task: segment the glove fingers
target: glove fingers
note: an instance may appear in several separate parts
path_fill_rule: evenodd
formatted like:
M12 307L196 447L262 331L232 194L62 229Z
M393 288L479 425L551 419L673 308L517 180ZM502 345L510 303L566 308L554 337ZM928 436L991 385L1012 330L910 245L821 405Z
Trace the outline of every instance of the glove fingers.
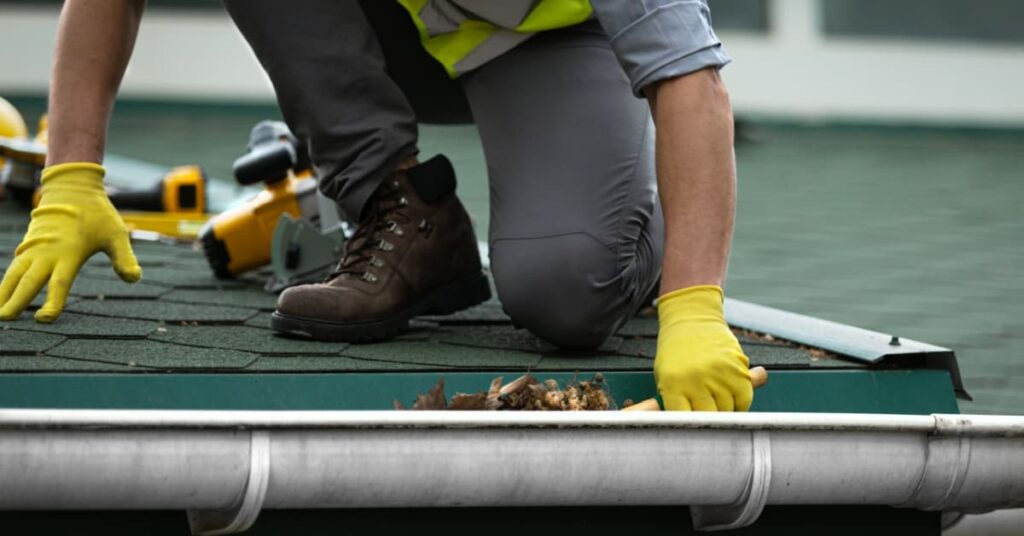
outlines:
M691 406L694 411L708 411L713 412L717 410L717 405L714 396L706 390L690 398Z
M750 409L753 399L753 388L750 383L746 383L740 392L734 394L734 399L735 411L747 411Z
M49 323L54 321L58 318L64 307L70 290L78 271L78 267L73 263L65 262L58 265L54 270L48 283L47 298L43 306L35 314L36 322Z
M671 411L692 411L692 408L689 399L684 396L675 396L662 394L665 409Z
M0 306L5 305L17 287L21 278L31 265L31 261L29 261L24 257L17 257L7 269L0 285Z
M134 254L130 245L130 241L127 233L120 235L112 241L111 245L105 251L111 259L114 270L122 280L131 283L138 281L141 277L142 271Z
M0 320L10 320L16 318L29 304L42 288L49 278L52 266L43 262L34 262L21 278L11 297L0 309Z
M714 397L718 411L726 412L730 412L734 411L734 398L731 392L720 390L716 390L714 393Z

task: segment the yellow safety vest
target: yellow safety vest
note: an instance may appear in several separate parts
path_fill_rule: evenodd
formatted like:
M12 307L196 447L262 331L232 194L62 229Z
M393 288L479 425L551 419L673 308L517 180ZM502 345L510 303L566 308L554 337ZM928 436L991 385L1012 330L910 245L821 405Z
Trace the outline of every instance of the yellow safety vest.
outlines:
M576 25L590 18L592 11L589 0L397 0L411 15L419 31L422 43L426 50L445 67L450 76L454 78L479 66L511 49L537 32Z

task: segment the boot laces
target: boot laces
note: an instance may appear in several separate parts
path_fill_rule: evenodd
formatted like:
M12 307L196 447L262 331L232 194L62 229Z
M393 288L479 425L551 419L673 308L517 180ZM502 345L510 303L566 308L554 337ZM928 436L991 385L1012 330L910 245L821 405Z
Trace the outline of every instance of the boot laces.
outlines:
M390 251L394 249L394 244L386 239L386 234L403 236L402 223L409 223L409 216L402 211L408 204L407 198L403 196L401 186L396 179L382 185L370 200L366 216L346 245L345 252L335 269L326 277L325 283L344 274L355 276L369 282L376 282L377 276L369 269L383 267L384 263L376 253L378 251Z

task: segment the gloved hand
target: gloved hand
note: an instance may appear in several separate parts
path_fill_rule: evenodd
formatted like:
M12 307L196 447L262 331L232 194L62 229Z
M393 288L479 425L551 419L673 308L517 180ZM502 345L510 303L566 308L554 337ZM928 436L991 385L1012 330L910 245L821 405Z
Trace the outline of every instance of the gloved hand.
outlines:
M753 390L748 369L749 361L724 319L722 289L717 286L694 286L669 293L659 298L657 304L660 325L654 371L657 386L666 410L727 411L747 411L752 403Z
M131 249L128 230L106 195L103 184L104 167L91 163L68 163L49 167L43 170L41 198L38 207L33 212L28 230L0 284L0 320L14 320L26 307L49 280L46 302L34 315L38 322L52 322L60 315L77 272L87 259L98 251L103 251L111 258L114 270L124 281L135 282L141 278L141 269Z

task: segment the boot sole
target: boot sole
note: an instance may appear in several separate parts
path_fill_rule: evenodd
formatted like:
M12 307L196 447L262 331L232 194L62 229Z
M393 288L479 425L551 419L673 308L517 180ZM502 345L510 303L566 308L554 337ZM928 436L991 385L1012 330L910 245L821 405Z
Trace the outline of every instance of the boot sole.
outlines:
M408 323L413 317L425 314L443 315L450 314L475 306L490 299L491 293L487 277L482 273L471 278L450 283L437 289L420 301L388 318L365 321L343 322L329 321L284 314L275 311L271 318L271 328L278 332L326 341L341 342L369 342L390 339L408 327Z

